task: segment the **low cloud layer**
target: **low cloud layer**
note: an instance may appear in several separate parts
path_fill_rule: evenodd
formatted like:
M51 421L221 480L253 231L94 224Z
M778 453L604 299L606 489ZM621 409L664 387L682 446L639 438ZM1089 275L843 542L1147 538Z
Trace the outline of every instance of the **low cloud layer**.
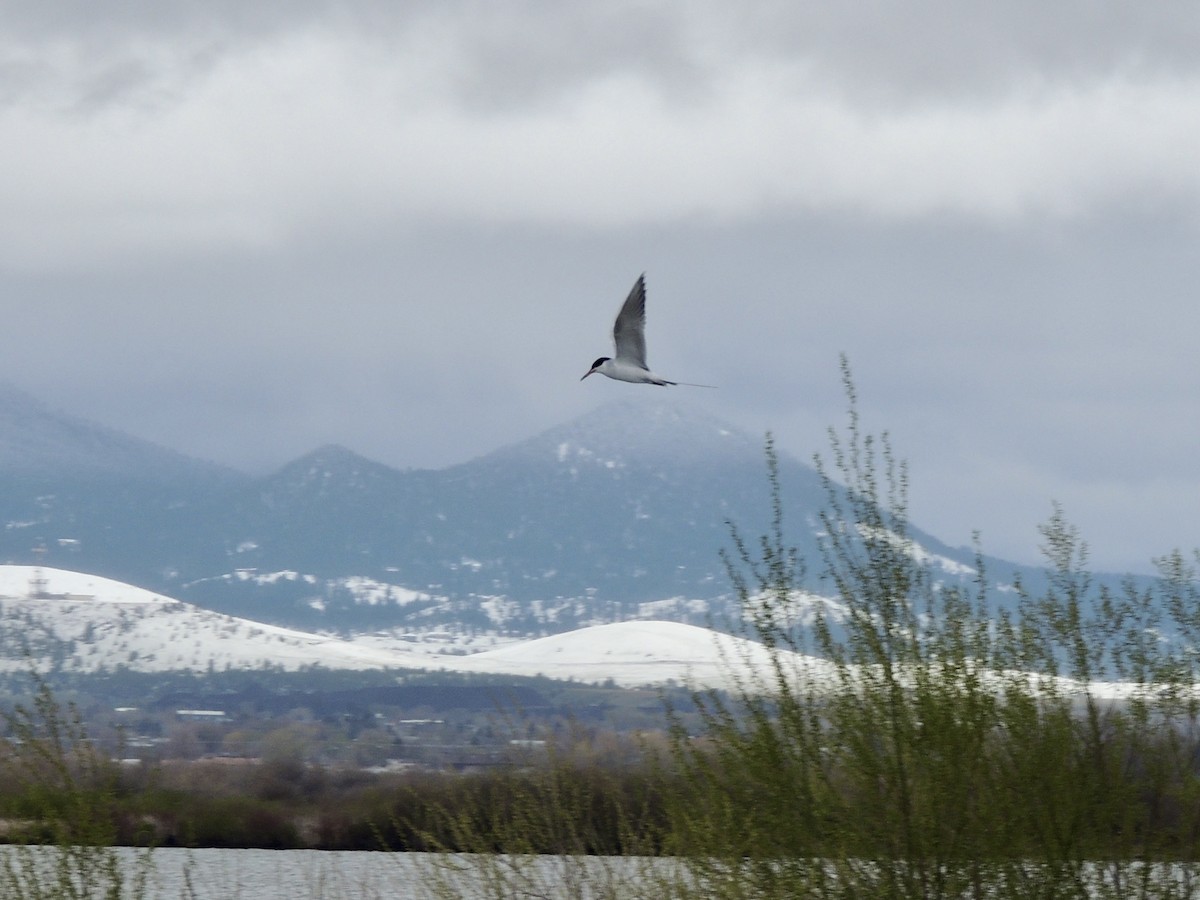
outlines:
M200 455L262 469L331 439L398 466L453 463L573 415L627 386L576 384L588 361L607 351L612 314L637 273L649 271L651 361L670 376L723 385L700 402L750 428L775 428L804 457L840 413L836 354L849 353L871 414L914 462L914 513L922 525L957 543L981 528L991 550L1031 560L1051 497L1077 513L1103 565L1144 567L1150 553L1197 542L1197 473L1195 245L1200 217L1200 14L1183 4L1109 8L1088 4L914 4L865 10L818 4L591 4L498 3L359 4L0 4L0 290L6 298L0 375L70 409Z
M705 218L732 222L809 212L892 218L957 215L1014 223L1037 217L1076 217L1150 203L1194 207L1200 185L1200 67L1181 52L1186 35L1152 19L1124 32L1118 23L1010 13L1002 20L949 5L907 22L849 19L762 4L754 16L703 5L678 18L645 3L583 12L467 3L420 16L365 5L343 11L313 9L293 20L191 15L98 22L30 22L1 46L4 133L0 164L23 175L6 189L3 241L9 265L59 265L74 259L219 246L274 246L305 229L402 220L494 221L607 228Z

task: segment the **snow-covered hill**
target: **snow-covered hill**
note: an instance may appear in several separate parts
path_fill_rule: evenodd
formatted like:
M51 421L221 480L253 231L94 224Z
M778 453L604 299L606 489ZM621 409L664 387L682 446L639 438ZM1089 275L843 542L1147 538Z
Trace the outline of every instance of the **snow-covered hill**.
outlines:
M426 635L424 640L384 634L369 635L350 641L278 627L208 611L174 599L102 577L52 568L0 565L0 670L13 671L30 667L84 672L121 667L146 672L177 670L204 671L272 666L292 670L314 665L330 669L425 669L547 677L634 686L672 682L720 685L767 664L765 649L748 641L687 624L658 621L627 622L597 626L477 652L468 652L493 641L456 638L448 634Z
M673 683L703 687L771 689L773 674L771 655L760 643L675 621L634 621L606 624L480 650L501 640L434 632L422 636L375 633L344 640L223 615L106 578L58 569L0 565L0 671L45 670L88 672L124 668L144 672L185 671L199 672L270 667L291 671L313 666L342 670L415 669L544 677L632 687ZM833 677L831 663L781 650L781 660L788 674L817 684ZM1137 685L1094 683L1086 688L1098 697L1125 698L1138 690ZM1064 679L1058 688L1070 692L1084 687Z
M741 638L682 623L659 621L633 621L594 626L530 641L462 658L455 664L463 670L529 675L539 674L558 679L600 683L610 680L620 686L674 683L728 688L737 680L745 682L760 676L770 681L771 659L764 646ZM830 670L822 661L787 653L790 670L822 677Z
M271 666L292 670L316 664L329 668L364 669L414 664L395 654L330 638L219 614L110 579L58 569L0 565L0 670L55 667L68 671L92 671L122 666L138 671L196 670L200 671Z

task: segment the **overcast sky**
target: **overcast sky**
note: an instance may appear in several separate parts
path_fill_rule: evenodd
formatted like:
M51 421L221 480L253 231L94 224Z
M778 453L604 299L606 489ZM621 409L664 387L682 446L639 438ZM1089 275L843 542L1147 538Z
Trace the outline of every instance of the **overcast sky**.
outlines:
M843 417L837 354L850 357L867 429L888 431L911 467L913 519L953 545L980 531L986 551L1025 563L1038 560L1038 524L1058 500L1089 541L1097 567L1148 571L1151 556L1200 543L1200 6L1193 2L1061 3L533 2L58 2L0 2L0 377L65 410L192 454L260 473L329 441L397 467L436 467L464 461L646 387L581 376L595 357L609 354L611 320L638 273L647 272L649 363L666 376L720 387L660 389L756 432L773 428L785 450L807 459Z

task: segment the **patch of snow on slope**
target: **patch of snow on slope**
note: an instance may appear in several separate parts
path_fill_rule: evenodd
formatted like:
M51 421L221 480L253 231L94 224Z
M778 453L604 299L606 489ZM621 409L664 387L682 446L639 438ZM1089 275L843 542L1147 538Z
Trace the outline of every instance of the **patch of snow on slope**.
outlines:
M399 648L420 658L431 656L436 657L469 655L520 643L524 639L499 635L494 633L448 633L441 629L430 629L414 630L409 626L353 634L345 639L356 645L391 652ZM434 665L428 660L423 660L422 665Z
M638 604L638 617L648 619L661 617L668 614L676 613L698 615L704 615L710 609L710 604L704 600L690 599L680 596L651 601L646 601Z
M923 565L929 564L934 565L951 575L962 576L971 576L977 574L975 569L939 554L932 553L910 538L903 538L893 532L876 529L860 524L857 529L864 538L874 536L900 548L917 562Z
M283 581L290 582L300 581L314 586L317 582L317 578L312 575L303 575L295 571L287 570L261 573L253 568L240 568L231 573L201 579L185 584L184 588L211 581L230 581L249 582L262 585L275 584Z
M664 621L635 621L594 626L454 659L453 666L457 670L532 675L597 683L609 680L621 686L639 686L675 682L717 687L732 687L735 678L753 677L756 672L770 681L770 656L766 648L751 641L696 626ZM785 652L785 662L799 673L809 673L823 678L829 665L813 658Z
M396 585L382 582L363 576L351 576L328 582L330 586L341 586L350 592L358 603L364 603L369 605L392 604L400 606L434 599L429 594Z
M299 582L327 592L325 597L312 597L308 603L314 609L326 609L329 592L339 589L345 590L352 595L356 603L370 605L393 604L399 606L444 599L399 585L383 582L364 576L354 576L323 580L314 575L287 570L272 572L259 572L252 567L187 583L183 587L190 587L208 581L249 582L261 585L271 585L283 582Z
M194 670L275 666L290 670L316 665L345 669L422 667L421 657L410 653L382 651L327 637L223 615L106 578L55 569L0 565L0 667L11 671L28 667L24 651L27 646L40 668L60 656L64 670L87 671L125 666L138 671ZM36 570L44 580L46 599L30 597L30 584Z
M163 603L176 603L180 602L127 584L95 575L44 567L0 565L0 599L29 598L35 574L46 581L42 588L47 593L53 595L70 595L81 598L86 597L110 603L130 604Z
M849 610L846 604L839 600L803 590L795 590L788 593L787 608L775 610L776 621L783 627L807 627L814 624L819 610L829 622L843 623L848 620ZM769 596L761 593L753 596L750 603L751 609L760 605ZM748 622L751 618L748 611L743 620Z

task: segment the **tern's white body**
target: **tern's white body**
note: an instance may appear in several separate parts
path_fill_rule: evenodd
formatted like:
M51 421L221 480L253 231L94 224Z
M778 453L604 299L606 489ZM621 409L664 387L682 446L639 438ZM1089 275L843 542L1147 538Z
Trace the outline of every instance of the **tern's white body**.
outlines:
M602 357L597 359L581 380L596 372L613 379L632 383L660 385L675 385L680 383L665 379L652 372L647 365L644 333L645 315L645 284L643 274L637 280L616 318L613 331L615 354L614 358Z
M630 360L618 357L605 359L600 365L596 366L586 374L598 373L613 379L633 383L642 383L658 385L672 385L677 383L660 378L644 366L639 365Z

